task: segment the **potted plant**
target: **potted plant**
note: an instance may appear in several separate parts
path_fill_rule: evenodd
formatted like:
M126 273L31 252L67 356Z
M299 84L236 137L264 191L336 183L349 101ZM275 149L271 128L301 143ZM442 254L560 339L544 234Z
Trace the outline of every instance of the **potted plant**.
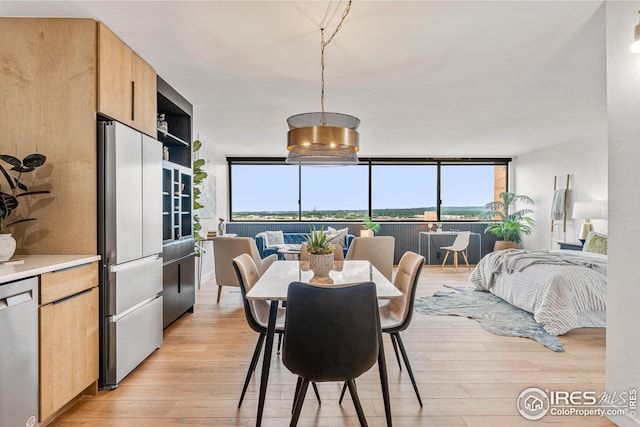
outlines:
M207 172L204 170L205 160L198 158L193 161L193 207L194 211L201 209L205 206L200 203L200 199L202 192L201 187L204 181L208 176ZM200 233L202 230L202 226L200 222L200 218L198 214L194 214L193 218L194 228L195 252L195 256L201 256L201 254L204 250L199 242L204 240ZM195 154L201 149L202 145L199 140L195 140L192 145L192 150Z
M534 212L530 209L526 208L514 211L516 203L529 204L535 203L530 197L509 192L503 192L499 194L500 200L494 201L486 204L484 208L489 210L480 216L482 220L490 220L495 219L496 221L489 224L485 229L485 233L489 232L497 236L500 240L496 241L494 245L494 250L499 250L511 248L517 248L523 234L527 235L531 234L534 221L529 215Z
M323 226L319 231L314 226L311 231L309 236L307 236L307 250L309 254L309 268L313 271L315 276L327 276L333 267L334 254L334 246L327 240L327 236Z
M46 156L39 154L30 154L21 161L17 158L9 155L0 155L0 160L12 167L9 170L0 163L0 172L4 177L9 187L3 187L0 183L0 262L10 259L15 251L16 245L15 240L9 232L7 228L16 224L29 221L34 221L36 218L22 218L10 217L18 207L20 198L31 195L51 193L48 190L30 191L22 180L23 174L30 172L43 165L46 161ZM18 174L13 176L8 171L13 171Z
M380 224L372 222L371 218L369 216L365 216L363 220L363 225L364 229L360 231L360 237L374 237L374 235L378 233L380 229Z

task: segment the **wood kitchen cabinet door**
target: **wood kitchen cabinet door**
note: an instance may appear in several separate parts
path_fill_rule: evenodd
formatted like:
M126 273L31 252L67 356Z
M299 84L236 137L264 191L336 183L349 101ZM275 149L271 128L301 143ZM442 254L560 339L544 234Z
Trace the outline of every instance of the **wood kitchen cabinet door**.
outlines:
M130 126L153 137L157 137L156 114L156 103L157 79L155 71L112 32L107 27L100 23L98 27L98 100L97 111L113 119Z
M98 288L94 288L57 302L41 306L39 319L40 337L40 421L46 420L75 397L97 381L99 364L98 345L99 333L98 324Z

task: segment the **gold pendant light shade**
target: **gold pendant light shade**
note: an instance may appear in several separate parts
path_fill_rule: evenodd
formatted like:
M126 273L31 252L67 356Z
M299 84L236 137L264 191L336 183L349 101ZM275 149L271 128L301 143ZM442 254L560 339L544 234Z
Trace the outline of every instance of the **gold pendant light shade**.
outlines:
M287 119L289 127L287 146L288 155L285 163L305 165L350 165L359 163L356 154L359 150L359 136L357 129L361 121L353 116L337 113L319 113L305 113L292 116Z

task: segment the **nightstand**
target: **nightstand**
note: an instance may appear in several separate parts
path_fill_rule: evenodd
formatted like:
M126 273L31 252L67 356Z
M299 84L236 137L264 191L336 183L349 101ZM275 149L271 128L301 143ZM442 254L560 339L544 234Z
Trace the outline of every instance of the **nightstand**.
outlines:
M580 242L556 242L560 245L560 249L582 251L583 249L583 244Z

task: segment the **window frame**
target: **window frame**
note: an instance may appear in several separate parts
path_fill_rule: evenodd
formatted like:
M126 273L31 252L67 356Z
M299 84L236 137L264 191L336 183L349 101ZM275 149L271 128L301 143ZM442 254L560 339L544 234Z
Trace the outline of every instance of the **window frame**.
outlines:
M440 158L418 157L360 157L358 166L367 167L368 191L367 215L371 217L372 211L372 167L376 165L391 165L395 166L410 165L435 165L437 170L436 187L436 206L437 222L481 222L477 220L466 220L462 219L452 220L441 220L441 166L464 165L475 166L482 165L505 166L506 191L509 191L509 182L510 164L513 159L509 157L483 158ZM233 218L233 199L232 194L233 180L232 165L285 165L289 167L296 167L285 163L285 157L227 157L228 187L228 217L230 222L258 222L254 220L239 220ZM267 220L263 222L276 223L292 222L311 223L318 221L302 220L302 206L301 201L302 193L301 182L302 168L298 165L298 220ZM341 223L350 222L357 223L362 221L342 219L344 220L325 220L321 222L332 222ZM419 222L414 219L394 220L393 223L408 223Z

